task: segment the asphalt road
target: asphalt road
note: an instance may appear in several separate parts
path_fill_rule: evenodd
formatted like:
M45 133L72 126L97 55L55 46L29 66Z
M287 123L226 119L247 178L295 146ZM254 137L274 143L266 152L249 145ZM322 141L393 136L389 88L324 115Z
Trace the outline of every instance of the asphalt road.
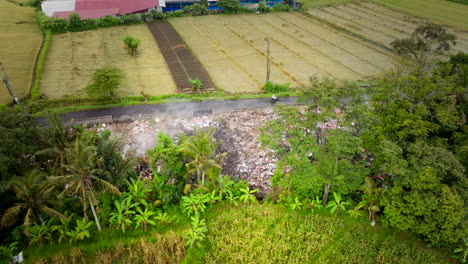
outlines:
M69 123L107 123L119 121L131 121L141 119L150 118L151 116L168 115L188 117L214 113L238 111L248 109L273 107L270 97L263 99L247 99L191 102L166 103L158 104L132 105L119 107L71 112L64 114L64 122ZM281 97L278 102L287 105L297 105L297 97Z

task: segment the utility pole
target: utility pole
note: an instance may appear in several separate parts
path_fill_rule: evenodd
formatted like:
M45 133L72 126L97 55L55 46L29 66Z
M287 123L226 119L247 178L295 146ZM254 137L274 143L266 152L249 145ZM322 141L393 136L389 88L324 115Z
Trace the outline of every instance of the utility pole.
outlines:
M3 75L1 78L2 81L7 87L11 96L12 96L13 100L16 104L18 104L20 103L19 99L16 94L13 88L13 86L9 80L5 69L2 62L0 62L0 68L3 73Z
M265 37L265 39L264 39L267 43L267 64L266 77L266 81L268 82L270 78L270 63L269 59L270 55L270 44L269 39Z

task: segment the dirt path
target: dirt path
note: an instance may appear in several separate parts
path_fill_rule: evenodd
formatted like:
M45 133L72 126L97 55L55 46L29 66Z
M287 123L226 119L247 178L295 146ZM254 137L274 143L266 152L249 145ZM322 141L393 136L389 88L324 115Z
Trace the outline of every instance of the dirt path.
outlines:
M198 60L192 53L180 36L168 22L158 22L154 23L148 24L149 29L157 43L165 59L175 83L179 91L188 93L192 92L192 87L188 80L190 78L192 79L199 78L203 84L202 89L203 91L215 90L213 83L203 67Z

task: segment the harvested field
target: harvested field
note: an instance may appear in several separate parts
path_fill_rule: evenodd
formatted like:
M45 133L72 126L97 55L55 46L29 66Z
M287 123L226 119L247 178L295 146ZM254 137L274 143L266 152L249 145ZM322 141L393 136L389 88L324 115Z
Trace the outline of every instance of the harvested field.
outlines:
M391 67L393 56L381 49L356 39L325 26L314 20L295 13L275 13L275 14L224 16L213 16L174 18L170 22L190 47L203 65L218 88L234 93L245 92L259 92L266 78L266 45L265 38L268 37L270 44L271 80L277 83L291 83L292 88L307 84L310 75L327 76L341 80L362 80L379 73L383 70Z
M36 58L40 48L42 40L42 35L40 30L36 23L34 8L24 7L18 6L5 0L0 0L0 60L4 65L10 80L17 94L21 98L27 96L30 90ZM12 103L10 95L5 85L0 82L0 104Z
M396 39L408 38L417 27L426 21L376 4L365 2L358 3L340 4L340 5L317 8L308 10L310 14L333 23L348 30L355 32L367 38L378 42L390 47L390 43ZM457 44L452 51L456 52L462 51L468 53L468 31L454 28L448 28L448 30L457 36Z
M106 66L114 66L124 70L126 77L118 92L118 96L141 96L142 92L149 95L158 95L169 94L175 92L175 87L165 62L150 33L144 24L133 26L117 27L74 33L67 33L54 36L47 57L41 82L40 93L49 98L56 98L72 96L82 97L86 95L83 90L90 82L93 72L98 68ZM129 35L142 40L136 57L128 54L122 39Z

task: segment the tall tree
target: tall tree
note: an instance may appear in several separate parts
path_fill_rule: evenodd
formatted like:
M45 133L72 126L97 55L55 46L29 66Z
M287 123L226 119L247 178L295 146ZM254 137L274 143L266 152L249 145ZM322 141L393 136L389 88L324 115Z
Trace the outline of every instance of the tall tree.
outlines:
M216 156L216 151L218 143L213 136L215 128L211 128L205 132L199 131L201 130L196 130L194 135L188 138L183 143L182 147L182 151L189 157L191 161L186 165L188 169L188 173L194 173L197 175L197 179L201 180L202 185L206 184L205 183L205 177L208 171L213 168L221 168L222 164L223 158L226 154L224 153Z
M49 205L54 203L53 187L48 184L46 180L46 174L38 170L31 170L29 173L22 177L16 177L10 180L10 185L16 196L18 202L4 212L1 221L1 226L12 226L17 220L20 214L25 212L23 224L26 228L32 224L40 222L40 224L45 223L44 217L47 216L64 219L68 218L51 207Z
M364 165L362 143L361 137L367 129L371 121L368 117L368 110L362 89L352 84L337 85L332 79L325 79L311 78L310 86L304 89L304 100L307 104L304 109L293 107L280 107L278 111L279 119L268 124L263 130L262 143L270 146L280 155L282 162L290 169L286 188L298 189L309 188L315 193L323 192L323 204L327 203L329 194L331 190L344 194L357 190L362 183L367 172Z
M121 194L117 187L99 177L99 176L102 171L99 165L100 161L97 157L96 147L92 145L87 145L85 140L80 137L75 140L75 141L71 148L66 149L66 155L67 163L65 166L66 170L70 174L59 176L52 176L48 177L49 181L57 185L64 184L64 189L59 195L60 198L68 194L80 195L83 206L84 216L87 217L86 213L89 206L91 209L99 232L101 228L98 217L96 213L95 206L98 201L98 194L95 190L99 188L107 192L119 195Z
M424 73L432 70L431 66L434 66L434 60L438 60L450 50L451 46L456 45L456 36L450 33L442 26L435 24L426 23L417 27L410 38L402 39L393 41L391 45L398 54L416 63L419 67L420 72Z

